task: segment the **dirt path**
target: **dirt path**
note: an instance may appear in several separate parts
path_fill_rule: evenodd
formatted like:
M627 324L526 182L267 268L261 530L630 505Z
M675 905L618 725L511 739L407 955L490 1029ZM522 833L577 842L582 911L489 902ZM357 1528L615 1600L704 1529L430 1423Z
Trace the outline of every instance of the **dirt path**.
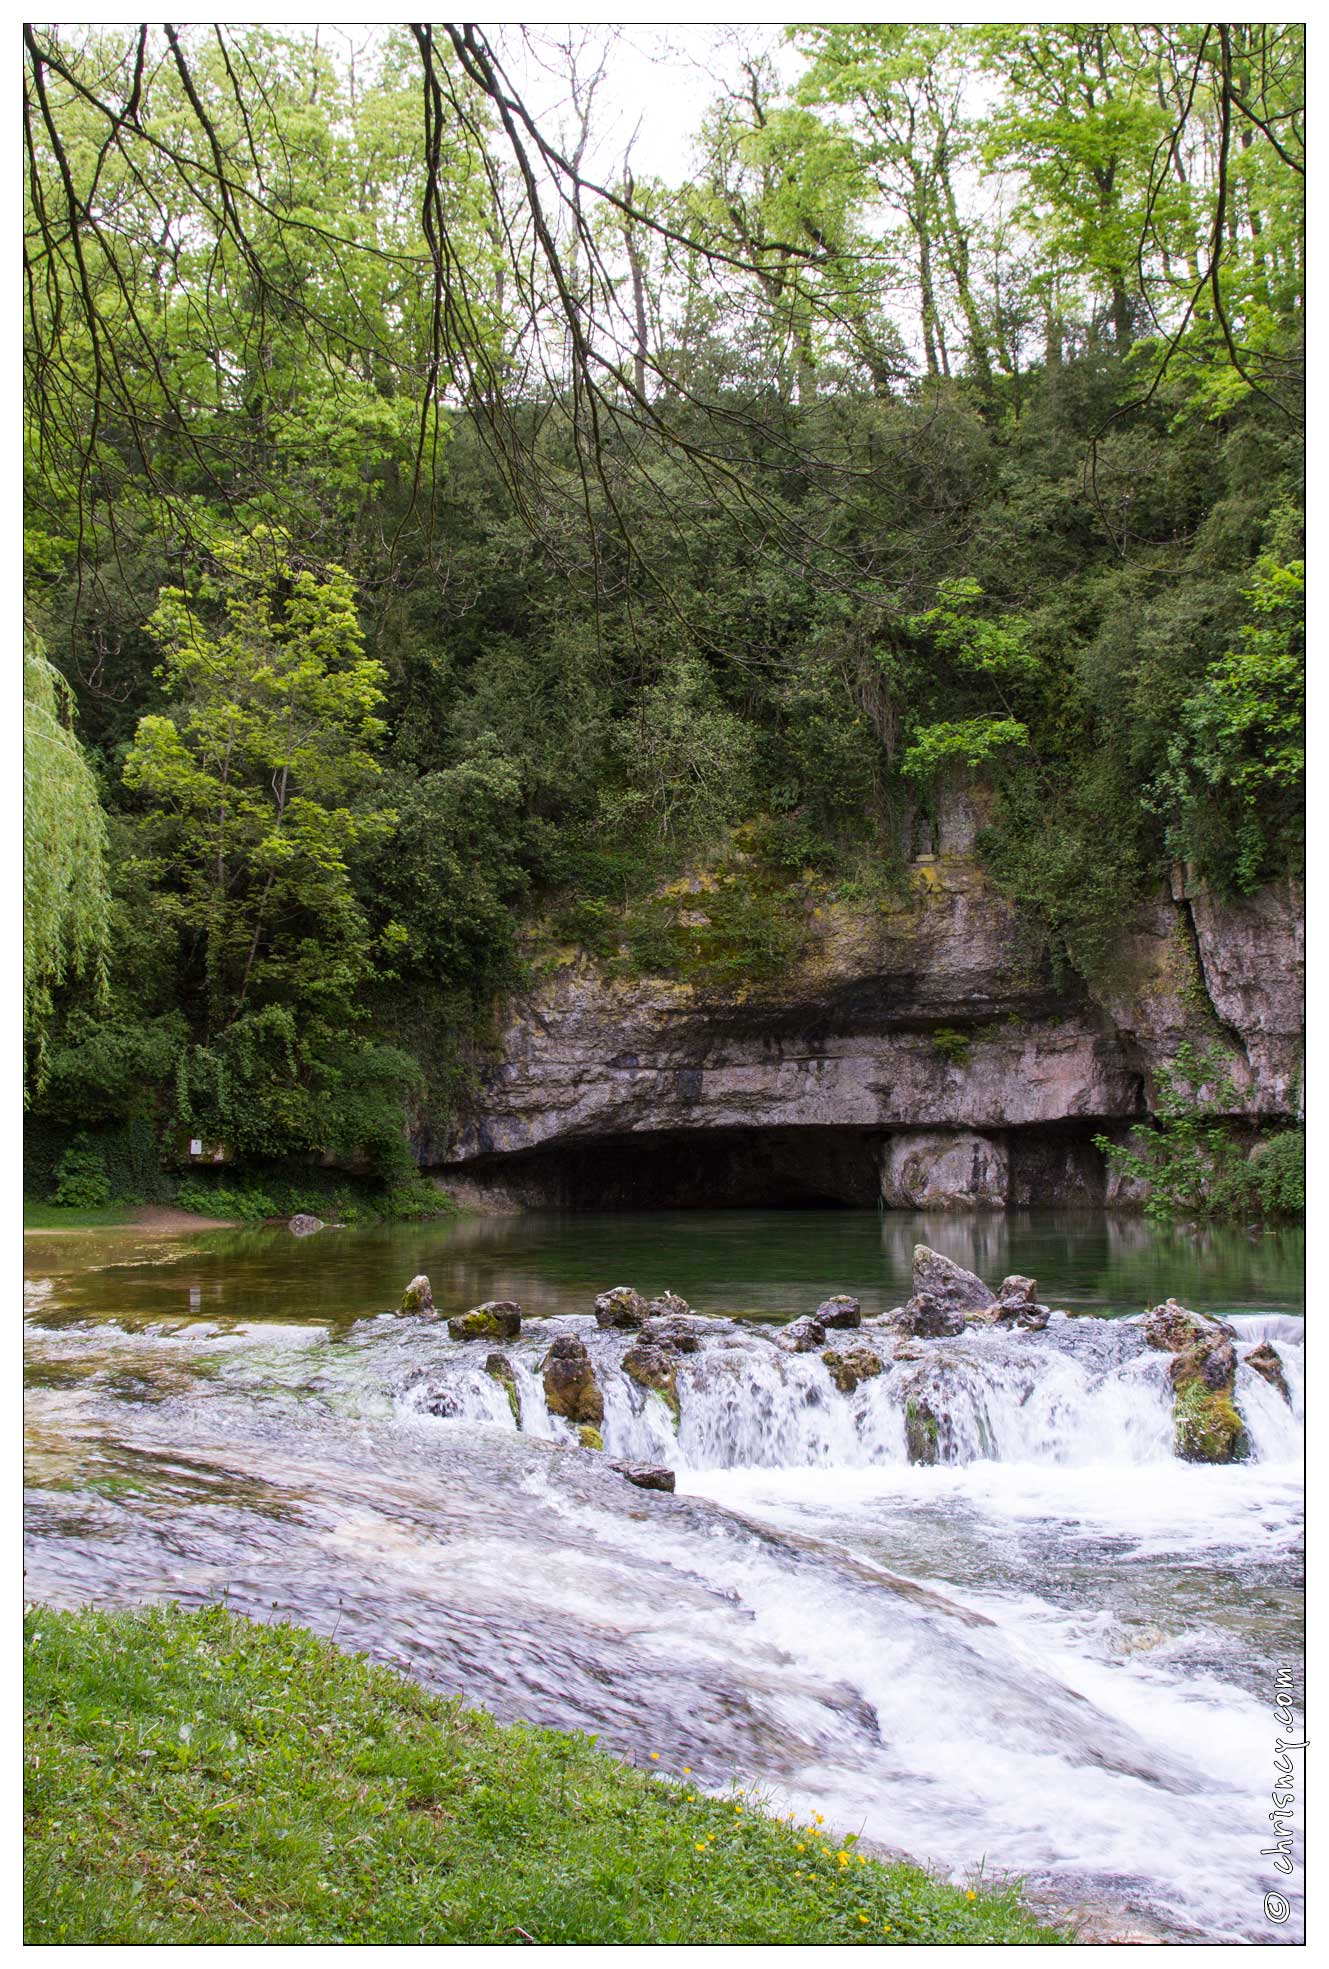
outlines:
M25 1226L25 1237L40 1239L112 1235L118 1232L145 1232L153 1234L190 1234L214 1229L238 1227L238 1221L202 1216L169 1206L134 1206L122 1224L71 1226Z

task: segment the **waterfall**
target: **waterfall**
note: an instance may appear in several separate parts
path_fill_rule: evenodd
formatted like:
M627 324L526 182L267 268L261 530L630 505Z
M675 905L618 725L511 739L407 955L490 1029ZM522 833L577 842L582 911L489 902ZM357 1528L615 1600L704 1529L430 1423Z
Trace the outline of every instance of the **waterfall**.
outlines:
M1148 1346L1134 1323L1087 1317L1055 1321L1042 1333L974 1328L953 1339L905 1342L876 1325L835 1337L834 1353L870 1352L881 1366L843 1393L821 1352L786 1352L777 1331L715 1318L694 1354L670 1354L679 1419L659 1391L641 1386L622 1365L634 1336L598 1330L589 1320L567 1317L528 1322L520 1338L505 1347L524 1434L575 1444L579 1431L547 1407L540 1365L555 1333L575 1331L588 1349L605 1410L599 1430L608 1456L693 1471L751 1468L863 1468L912 1462L1138 1466L1175 1461L1173 1399L1168 1356ZM1272 1315L1238 1320L1236 1398L1254 1460L1280 1462L1300 1455L1303 1351L1300 1322ZM483 1366L493 1350L483 1343L438 1343L432 1360L413 1374L399 1400L413 1414L517 1427L506 1389ZM1291 1401L1244 1360L1265 1340L1276 1345Z

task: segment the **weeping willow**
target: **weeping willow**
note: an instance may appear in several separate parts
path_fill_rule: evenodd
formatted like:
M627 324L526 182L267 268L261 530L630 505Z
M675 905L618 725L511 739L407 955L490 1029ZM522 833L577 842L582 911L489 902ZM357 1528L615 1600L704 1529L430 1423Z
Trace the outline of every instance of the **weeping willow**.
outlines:
M24 1030L34 1079L40 1084L45 1033L53 1008L53 993L68 976L84 975L104 989L104 960L108 936L107 851L106 825L94 777L74 732L72 699L67 683L33 640L24 640Z

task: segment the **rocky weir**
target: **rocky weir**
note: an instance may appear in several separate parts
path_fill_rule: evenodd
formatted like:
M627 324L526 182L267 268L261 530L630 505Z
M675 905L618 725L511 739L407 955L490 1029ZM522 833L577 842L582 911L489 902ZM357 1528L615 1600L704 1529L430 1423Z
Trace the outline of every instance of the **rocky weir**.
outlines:
M978 1460L1055 1462L1180 1460L1219 1464L1297 1454L1301 1423L1301 1335L1294 1319L1259 1326L1196 1315L1172 1300L1132 1319L1073 1314L1038 1301L1036 1280L1012 1275L994 1288L943 1255L921 1245L915 1250L912 1295L904 1306L865 1320L853 1295L837 1294L780 1327L698 1315L672 1292L648 1300L628 1285L604 1290L588 1313L525 1322L514 1303L482 1306L447 1323L457 1345L413 1378L402 1400L433 1417L489 1422L614 1459L624 1475L645 1471L653 1488L667 1488L659 1473L684 1468L970 1464ZM413 1311L422 1280L407 1289Z
M1303 1032L1303 897L1290 881L1237 901L1217 899L1178 867L1170 888L1123 925L1111 981L1091 990L1054 972L974 855L972 813L943 813L939 852L914 859L898 896L870 907L833 901L809 911L802 953L781 978L724 992L675 979L610 975L573 949L544 954L535 985L509 1002L466 1109L451 1121L421 1124L415 1152L465 1203L585 1209L832 1204L910 1209L994 1209L1067 1203L1128 1206L1140 1201L1093 1145L1097 1134L1121 1140L1153 1110L1157 1073L1185 1042L1217 1052L1232 1077L1236 1120L1283 1123L1298 1114ZM692 915L706 916L706 873L685 882Z

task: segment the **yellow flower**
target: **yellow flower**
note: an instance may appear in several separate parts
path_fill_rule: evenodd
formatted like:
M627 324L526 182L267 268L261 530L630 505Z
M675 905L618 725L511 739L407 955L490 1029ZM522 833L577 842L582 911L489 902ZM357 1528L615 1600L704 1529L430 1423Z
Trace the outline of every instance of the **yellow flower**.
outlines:
M798 1842L796 1848L800 1853L805 1850L805 1846L804 1842Z
M825 1822L822 1815L820 1813L814 1812L812 1816L815 1823L819 1825Z
M866 1924L868 1920L868 1916L865 1914L860 1912L858 1918L861 1924Z
M883 1932L890 1932L891 1925L888 1921L883 1924Z
M861 1854L857 1856L857 1862L861 1867L866 1863L864 1858Z
M705 1842L695 1842L695 1850L700 1853L704 1853L706 1849Z
M682 1774L687 1775L691 1775L691 1767L684 1766L682 1769Z
M972 1890L967 1890L967 1899L972 1902L976 1899L975 1891L971 1889Z
M696 1794L687 1794L687 1802L696 1802Z
M660 1753L654 1751L649 1754L652 1761L658 1761L659 1759Z

